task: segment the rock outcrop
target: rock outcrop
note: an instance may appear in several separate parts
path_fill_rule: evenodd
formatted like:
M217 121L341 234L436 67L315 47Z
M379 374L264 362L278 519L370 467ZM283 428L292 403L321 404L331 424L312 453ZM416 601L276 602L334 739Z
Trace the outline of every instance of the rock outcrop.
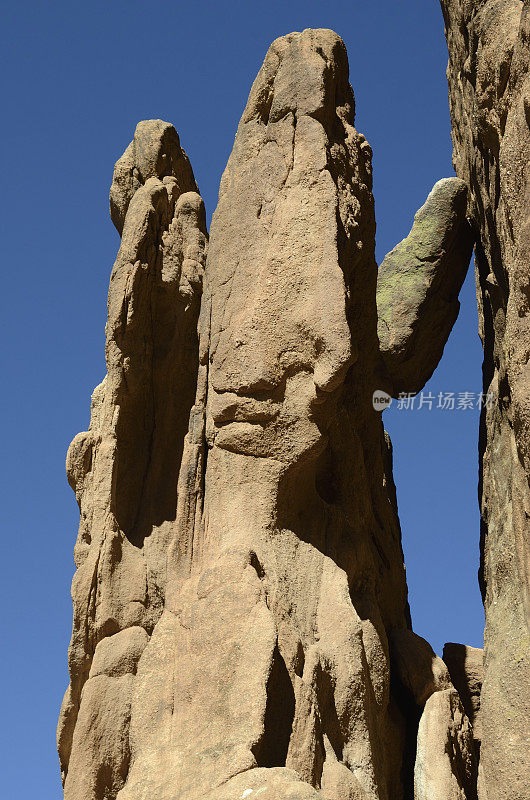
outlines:
M476 798L477 764L474 753L472 727L465 714L457 691L453 687L440 691L434 692L427 701L419 723L416 758L414 773L414 800L472 800Z
M443 660L436 655L427 641L410 630L404 629L397 629L391 632L390 641L390 647L392 662L395 673L404 689L408 692L418 706L423 708L429 697L435 692L451 688L451 681L447 667Z
M138 125L133 142L117 165L111 193L112 216L123 237L110 280L106 334L107 376L93 393L90 429L77 435L68 450L67 475L79 503L81 518L75 552L76 572L72 587L74 621L69 656L70 684L63 701L58 734L58 745L66 799L115 797L127 775L129 759L129 721L137 664L165 604L167 551L176 509L177 481L189 413L196 391L198 360L196 331L207 242L204 209L189 163L173 126L155 119Z
M480 709L480 701L483 679L483 649L476 648L456 643L445 643L443 653L443 659L449 670L452 683L458 692L467 716L473 727L473 736L479 753L481 738Z
M412 795L415 758L418 787L425 784L431 750L448 781L473 760L465 719L444 663L411 631L390 442L373 402L373 392L391 385L401 368L417 390L436 366L458 308L457 297L470 247L465 185L454 180L438 185L419 218L429 217L422 235L409 237L405 257L387 259L383 270L392 336L381 353L377 334L375 228L370 146L354 126L354 99L344 44L333 31L307 30L274 41L252 88L221 183L208 251L203 207L188 160L171 125L157 121L142 123L115 170L110 213L123 239L110 282L107 333L107 377L94 394L90 429L75 438L68 453L68 474L82 510L73 587L74 628L70 652L71 683L60 714L59 745L66 800L234 800L240 798L307 800L408 800ZM403 313L392 315L403 273L416 287ZM406 341L432 339L416 362L416 378ZM420 316L436 308L437 323L429 329ZM443 759L447 737L455 746Z
M478 752L474 746L473 728L460 696L451 682L452 676L443 660L436 655L428 643L410 630L401 629L392 631L390 638L390 650L393 672L408 702L407 715L410 725L412 721L417 722L417 733L414 725L414 785L405 796L412 797L416 800L476 800ZM455 671L460 679L460 672Z
M409 624L399 525L385 486L385 441L380 416L372 409L371 396L377 385L375 222L371 189L371 150L354 126L354 103L343 42L329 31L308 31L283 37L272 45L250 94L223 178L212 226L201 315L199 384L180 475L178 524L171 549L168 575L172 592L138 668L138 690L132 710L132 769L118 800L133 800L143 792L160 798L222 797L238 773L259 768L277 768L276 779L286 796L306 797L311 785L329 799L341 796L384 798L398 796L404 723L391 692L387 631ZM242 789L271 787L267 769ZM151 706L173 711L155 721ZM174 665L170 673L165 662L170 654Z
M468 192L466 184L457 178L445 178L436 183L423 206L417 211L410 234L386 256L379 269L377 290L378 332L383 358L392 379L393 393L417 393L432 375L442 355L445 344L459 313L458 295L468 269L474 241L474 235L467 217Z
M482 738L479 785L479 800L522 800L530 795L528 767L530 702L529 568L530 538L530 383L528 361L530 342L529 298L530 294L530 3L515 0L442 0L449 55L448 75L455 167L458 175L471 189L472 212L478 233L475 259L481 336L484 344L484 392L493 394L494 402L482 412L480 440L482 536L480 577L485 606L484 677L481 699Z

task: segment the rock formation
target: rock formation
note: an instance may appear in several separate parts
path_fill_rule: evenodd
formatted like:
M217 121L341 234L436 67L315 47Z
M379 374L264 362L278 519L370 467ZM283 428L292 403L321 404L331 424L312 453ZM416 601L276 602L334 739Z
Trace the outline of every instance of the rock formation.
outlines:
M484 392L494 395L492 407L483 410L480 437L481 482L480 487L482 521L480 578L486 613L483 684L480 708L482 735L479 784L479 800L521 800L530 796L530 781L528 768L530 703L529 568L530 494L528 480L530 472L530 389L528 359L530 340L529 298L530 294L530 71L530 3L515 0L442 0L449 54L448 76L455 165L458 176L470 185L472 212L478 233L475 259L481 336L484 347Z
M81 518L74 554L77 570L73 582L74 623L69 655L70 685L63 700L58 735L58 746L66 798L115 798L127 775L130 752L129 743L130 708L137 664L164 606L167 550L176 508L176 485L189 413L195 396L198 362L196 330L207 241L204 210L188 159L172 126L157 120L139 123L132 143L117 164L111 195L112 217L123 238L110 281L106 337L107 377L93 392L90 429L75 436L67 455L67 475L79 503Z
M221 183L204 271L207 240L202 202L186 156L172 126L157 120L141 123L114 172L110 213L123 239L110 282L107 331L107 377L94 393L90 429L75 438L68 453L67 472L82 510L73 587L74 627L70 651L70 684L61 711L59 746L66 800L236 800L259 795L260 800L399 800L435 797L424 790L433 768L457 798L472 798L475 763L470 727L444 663L411 630L389 439L371 399L377 389L417 391L436 366L459 308L457 298L471 249L466 186L456 178L436 185L409 236L384 262L377 304L391 334L380 349L377 335L375 229L370 146L354 126L354 101L344 43L330 30L306 30L274 41L252 88Z
M458 692L467 716L473 727L473 735L478 753L480 750L481 735L480 712L480 701L483 679L483 649L476 648L455 643L446 643L443 652L443 659L449 670L452 683Z
M435 185L421 209L416 214L410 234L386 256L379 269L377 286L378 332L382 354L392 379L394 392L417 393L432 375L441 357L444 345L457 318L459 310L458 295L468 269L475 237L467 218L467 185L457 178L444 178Z
M471 800L476 797L477 769L474 753L472 727L465 714L457 691L451 687L432 694L427 701L420 720L417 738L417 749L414 773L414 800Z

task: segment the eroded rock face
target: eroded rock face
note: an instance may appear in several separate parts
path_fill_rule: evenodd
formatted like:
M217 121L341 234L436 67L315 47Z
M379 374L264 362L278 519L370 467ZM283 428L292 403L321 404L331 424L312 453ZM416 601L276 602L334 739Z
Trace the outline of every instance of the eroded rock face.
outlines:
M483 680L483 649L472 647L456 643L445 643L443 653L443 660L447 664L453 684L459 693L465 712L473 727L473 736L475 741L479 746L482 737L481 733L480 710L480 698Z
M403 687L407 690L417 705L423 707L430 696L436 691L441 691L451 687L451 681L447 667L443 660L436 655L427 641L410 630L404 629L397 629L391 632L390 641L391 655L395 673Z
M414 792L414 800L473 800L476 796L477 775L473 744L472 728L465 714L458 693L451 687L432 694L427 701L419 725L415 769Z
M484 680L481 697L482 744L479 789L481 800L505 799L522 800L530 795L527 764L530 709L529 565L530 495L528 481L530 469L530 389L528 361L530 338L529 296L530 282L530 170L530 75L529 71L530 5L516 0L442 0L449 54L448 78L456 172L470 186L474 218L480 234L476 249L476 272L481 336L484 344L484 392L493 393L494 403L482 413L480 443L481 469L482 556L481 581L485 606Z
M447 664L434 653L428 642L410 630L400 629L390 632L390 651L395 679L403 691L408 724L414 735L413 747L414 773L413 786L405 784L406 796L414 796L414 800L476 800L478 765L478 748L474 744L474 732L462 699L468 700L467 683L461 680L461 672L454 662L461 663L454 650L447 650L451 654L459 691L454 690ZM404 762L412 755L405 751Z
M129 720L137 666L150 634L164 607L167 549L175 519L178 475L188 418L196 390L198 355L196 331L207 242L204 211L189 164L173 127L158 120L139 123L133 143L118 163L111 192L122 233L121 245L110 279L106 346L107 376L93 393L90 429L75 436L67 455L67 474L80 506L81 518L75 553L77 571L73 580L74 625L69 653L70 685L63 701L58 733L58 745L66 800L115 797L127 776L129 761ZM134 182L124 190L123 167L124 158Z
M409 624L399 527L385 484L384 462L386 447L381 420L370 404L378 361L375 296L374 219L369 145L354 127L354 103L343 42L330 31L307 31L277 40L271 47L251 92L221 184L219 203L213 219L200 326L199 386L181 469L178 534L171 548L168 574L172 592L138 667L139 688L132 710L132 768L119 800L155 795L160 798L224 797L233 775L248 771L240 789L272 789L270 769L292 797L312 797L316 788L325 797L400 798L403 721L391 694L387 630ZM169 710L155 720L147 700L152 706ZM166 667L162 653L174 660L171 673Z
M202 285L207 240L203 207L187 158L172 127L158 120L141 123L115 170L110 213L123 239L111 278L107 332L107 378L94 392L90 429L75 438L68 453L68 474L82 510L73 588L74 628L70 653L71 684L62 709L58 741L67 800L231 800L259 795L260 800L404 800L411 797L418 717L452 689L446 667L426 643L411 632L389 438L373 405L373 393L389 380L386 359L398 361L406 337L426 336L420 314L450 296L451 309L432 333L437 342L420 357L418 385L434 367L449 333L469 243L463 184L451 180L430 205L433 234L426 251L423 237L412 236L406 250L425 290L414 292L406 313L392 318L393 338L381 355L377 333L375 231L370 146L354 126L354 101L344 44L333 31L307 30L274 41L252 88L222 180ZM428 727L429 741L442 750L460 712L453 697L441 725ZM383 269L388 285L399 286L402 260Z

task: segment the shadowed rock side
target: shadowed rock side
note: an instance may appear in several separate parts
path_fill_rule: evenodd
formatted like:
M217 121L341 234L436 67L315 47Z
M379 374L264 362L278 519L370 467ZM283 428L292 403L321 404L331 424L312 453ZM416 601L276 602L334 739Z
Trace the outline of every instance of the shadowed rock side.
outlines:
M127 775L129 759L129 719L138 660L163 609L166 583L166 553L176 513L178 473L189 412L195 396L198 361L196 329L206 248L204 208L190 166L173 126L155 119L138 125L133 142L117 165L111 195L112 216L123 235L109 288L106 354L107 376L93 393L90 429L75 436L67 455L67 474L80 506L81 518L75 552L76 572L72 586L74 621L69 656L70 682L60 713L58 744L66 800L115 798Z
M432 375L442 355L444 347L459 312L458 296L470 262L474 240L474 235L466 216L468 191L465 183L457 178L445 178L436 183L423 206L416 213L413 226L408 236L387 255L379 268L377 289L378 329L382 355L391 378L394 392L418 393Z
M530 524L530 384L528 363L530 343L529 299L530 295L530 72L530 3L517 0L442 0L449 54L448 77L456 173L470 185L474 215L480 234L476 247L476 273L481 337L484 345L484 391L494 393L494 405L483 412L480 437L482 534L481 539L481 580L486 616L484 651L484 676L480 711L482 734L479 785L480 800L522 800L530 795L528 756L530 745L529 528Z
M476 648L456 643L445 643L443 653L443 658L448 667L452 682L458 692L467 716L472 724L476 753L480 752L481 733L480 712L480 701L483 679L483 649Z
M416 800L476 800L477 767L478 761L473 739L473 728L467 716L460 696L453 686L447 666L434 652L426 641L409 630L400 629L390 632L390 654L395 677L402 692L402 705L407 711L408 724L414 733L413 751L405 754L406 760L410 759L410 769L413 761L414 780L405 786L406 797Z

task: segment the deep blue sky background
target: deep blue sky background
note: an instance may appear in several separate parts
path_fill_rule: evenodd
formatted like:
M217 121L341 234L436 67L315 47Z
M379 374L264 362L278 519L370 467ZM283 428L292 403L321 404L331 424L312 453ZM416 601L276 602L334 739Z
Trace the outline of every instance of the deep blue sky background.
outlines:
M219 181L251 83L272 40L280 35L307 27L331 27L341 34L349 50L351 80L357 100L357 126L373 145L379 259L409 231L414 213L438 178L453 174L445 70L447 60L441 14L436 0L323 1L319 0L201 2L117 0L30 2L3 4L0 45L4 64L0 75L3 115L1 156L3 185L1 223L3 264L2 428L3 547L1 684L3 688L2 755L2 795L7 798L58 799L60 792L54 736L60 700L67 683L66 652L71 626L70 586L78 510L64 473L64 457L71 438L88 425L90 393L104 375L104 330L108 282L119 239L108 215L108 192L114 163L129 143L137 120L158 117L174 122L189 155L210 216L215 206ZM396 478L414 626L439 652L447 639L481 646L483 619L478 587L477 435L478 411L399 411L395 404L384 416L394 441ZM461 313L430 391L480 391L480 351L472 274L463 291Z

